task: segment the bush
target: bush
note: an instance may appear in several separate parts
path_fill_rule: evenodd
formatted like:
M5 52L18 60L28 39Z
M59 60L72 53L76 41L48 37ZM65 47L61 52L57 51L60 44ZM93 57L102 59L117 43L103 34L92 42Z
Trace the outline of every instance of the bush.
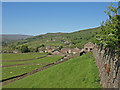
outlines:
M30 52L34 52L37 51L33 48L29 48L29 49Z
M60 46L59 49L60 50L64 47L62 46Z
M29 52L28 46L24 45L22 46L21 47L21 52L24 53Z
M42 47L46 47L45 46L44 44L41 45L36 47L35 52L38 52L38 49Z
M102 23L100 32L95 36L96 40L96 43L99 45L100 44L107 48L112 49L110 50L114 50L120 52L120 47L119 49L120 41L120 21L119 23L120 19L120 15L117 15L117 7L115 7L115 6L112 2L111 5L106 9L108 10L104 12L108 15L109 19L108 18L105 22L103 21Z
M52 55L52 53L48 53L47 55Z

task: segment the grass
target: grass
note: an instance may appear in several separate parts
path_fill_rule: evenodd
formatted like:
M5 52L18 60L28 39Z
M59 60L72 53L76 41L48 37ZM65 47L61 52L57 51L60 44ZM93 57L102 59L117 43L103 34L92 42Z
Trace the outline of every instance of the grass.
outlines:
M23 66L16 66L10 67L4 68L6 67L2 68L2 79L10 78L11 77L23 74L31 71L41 67L45 65L25 65Z
M17 81L3 86L3 88L101 88L101 85L99 84L100 78L98 76L98 70L95 64L94 59L92 55L92 53L88 53L79 57L73 58L63 63L56 65L52 67L36 73L32 75Z
M69 47L77 47L81 49L83 48L84 44L90 41L94 43L95 38L94 38L97 32L98 33L100 31L100 27L96 27L98 28L92 28L84 30L82 30L70 33L49 33L45 34L32 37L24 40L16 41L8 42L4 42L8 45L6 47L4 44L2 48L5 50L8 50L8 52L12 45L13 46L18 47L22 45L28 45L29 48L31 48L39 46L40 44L44 44L45 46L45 47L49 45L50 46L55 46L59 47L61 45L65 47L65 46L70 45L72 45ZM64 43L64 41L68 41L69 42L68 44ZM56 41L53 41L54 40Z
M20 60L33 59L38 57L45 56L45 54L39 54L41 53L37 54L39 53L30 54L32 53L26 53L22 54L2 54L2 60Z
M54 56L50 57L47 57L39 59L27 61L17 62L2 62L3 67L5 65L9 65L20 64L33 63L40 63L38 64L43 63L50 63L55 61L63 57L61 56Z
M22 74L33 70L37 68L41 68L40 67L45 65L23 65L21 66L17 66L7 67L3 67L2 70L2 79L4 79L14 76ZM51 63L58 60L59 59L63 57L61 56L50 56L52 57L47 57L39 59L27 61L17 62L3 62L2 65L8 65L21 64L25 64L29 63L33 64L31 63L38 64L47 63ZM26 54L26 57L24 55L25 59L27 57L29 56ZM11 53L11 58L13 56ZM22 59L24 59L23 56ZM10 58L10 55L9 56ZM31 56L32 58L32 55Z

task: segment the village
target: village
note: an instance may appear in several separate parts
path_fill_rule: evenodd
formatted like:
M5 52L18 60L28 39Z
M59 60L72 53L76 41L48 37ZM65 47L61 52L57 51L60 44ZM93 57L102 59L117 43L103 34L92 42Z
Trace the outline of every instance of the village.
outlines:
M91 42L89 42L85 44L83 49L80 49L76 47L77 48L72 48L66 47L59 49L59 47L53 47L49 46L43 47L38 48L38 52L41 53L48 53L50 55L60 55L58 56L65 55L71 55L80 54L80 55L87 52L91 52L93 49L95 45ZM13 50L12 53L16 54L19 53L21 53L17 50ZM1 53L8 53L7 50L3 50L5 51L1 51Z
M0 41L1 47L0 52L1 58L0 65L1 69L0 88L4 89L15 88L47 88L90 88L94 89L98 88L102 89L106 88L119 89L120 87L120 32L120 0L115 0L115 2L82 2L76 1L78 2L37 2L32 2L29 0L26 2L11 2L11 0L8 2L4 0L1 4L2 8L2 26L1 39L1 43Z

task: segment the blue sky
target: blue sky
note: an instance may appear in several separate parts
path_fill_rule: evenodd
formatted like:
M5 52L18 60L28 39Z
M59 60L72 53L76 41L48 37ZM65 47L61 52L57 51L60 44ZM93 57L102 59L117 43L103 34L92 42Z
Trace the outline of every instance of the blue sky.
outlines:
M97 27L100 26L100 25L102 21L107 19L108 18L106 14L103 12L107 9L105 8L110 5L110 2L3 2L2 11L2 33L5 34L22 34L33 35L37 35L46 33L65 32L72 32L89 28Z

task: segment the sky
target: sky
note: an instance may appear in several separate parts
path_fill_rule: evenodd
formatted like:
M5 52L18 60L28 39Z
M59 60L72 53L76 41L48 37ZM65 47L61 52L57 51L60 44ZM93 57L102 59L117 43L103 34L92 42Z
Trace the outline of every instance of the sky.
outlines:
M68 33L85 29L92 28L100 26L102 21L104 21L108 18L106 14L103 12L107 9L105 8L110 5L110 2L3 2L2 5L2 33L5 34L15 34L34 35L38 35L48 33L52 33L61 32Z

